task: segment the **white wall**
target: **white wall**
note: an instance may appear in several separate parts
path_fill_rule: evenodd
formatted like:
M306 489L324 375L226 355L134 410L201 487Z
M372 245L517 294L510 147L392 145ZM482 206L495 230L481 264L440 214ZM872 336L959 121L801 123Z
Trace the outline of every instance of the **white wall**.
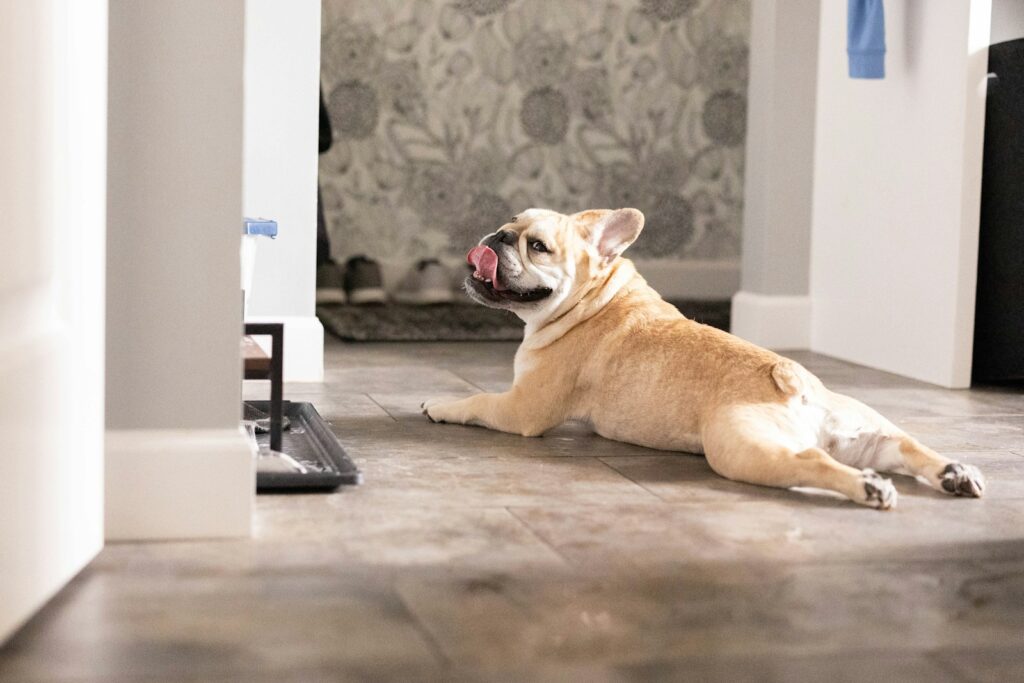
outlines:
M817 59L818 0L761 0L752 6L750 82L744 206L742 287L746 291L764 294L803 295L808 294L811 211Z
M242 210L242 143L244 0L162 0L158 2L110 0L107 352L107 538L168 538L248 534L253 493L253 462L249 445L239 429L241 397L239 248Z
M5 243L0 255L0 423L4 449L0 461L0 643L98 553L103 541L103 292L106 137L106 0L38 0L37 2L0 2L0 126L6 133L0 145L0 204L3 208Z
M732 332L761 345L778 348L806 348L809 343L810 317L809 270L818 36L819 0L757 0L752 6L749 96L745 174L741 290L733 299Z
M991 44L1017 39L1024 37L1024 0L992 0L991 37Z
M246 0L245 44L244 193L243 204L246 215L277 219L280 228L277 240L262 240L257 251L253 288L246 319L285 321L285 378L290 381L320 381L323 373L323 329L315 315L316 213L319 114L320 0Z
M108 427L112 429L162 428L218 428L238 422L240 397L237 336L241 325L238 252L241 226L241 24L243 0L209 3L202 0L165 0L159 3L111 0L110 159L108 277Z
M852 80L847 76L845 3L823 1L821 14L811 250L812 348L827 354L942 385L960 387L969 385L975 285L984 107L990 0L963 2L906 1L885 3L888 51L884 81Z

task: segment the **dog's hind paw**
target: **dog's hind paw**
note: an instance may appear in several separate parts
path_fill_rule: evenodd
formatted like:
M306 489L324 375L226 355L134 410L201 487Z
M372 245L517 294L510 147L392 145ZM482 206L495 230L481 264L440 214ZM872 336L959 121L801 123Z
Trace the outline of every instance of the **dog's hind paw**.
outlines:
M881 510L889 510L896 506L898 498L898 493L891 480L883 478L871 469L863 469L862 474L862 479L864 490L864 497L863 504Z
M955 462L947 465L940 474L940 483L943 490L954 495L979 498L983 495L985 484L984 477L976 467Z

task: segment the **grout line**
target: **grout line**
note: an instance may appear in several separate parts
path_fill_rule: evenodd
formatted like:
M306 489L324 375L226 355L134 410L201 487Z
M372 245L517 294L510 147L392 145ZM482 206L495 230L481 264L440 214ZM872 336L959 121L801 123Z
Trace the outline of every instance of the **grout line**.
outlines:
M637 481L625 473L613 467L610 463L606 462L605 458L616 457L633 457L631 456L599 456L595 458L607 467L646 492L657 500L664 503L671 503L673 502L663 497L643 484Z
M512 506L505 506L503 510L517 522L533 537L555 554L563 563L566 567L570 568L574 566L574 563L536 530L532 526L513 511Z
M453 661L444 650L438 639L407 601L399 588L393 582L392 589L408 615L414 627L423 639L430 650L443 666L449 667L453 665Z
M483 387L452 370L448 369L447 371L462 381L472 386L482 392L487 392L487 390Z
M389 416L393 421L398 422L399 420L389 411L381 404L370 394L362 394L369 399Z

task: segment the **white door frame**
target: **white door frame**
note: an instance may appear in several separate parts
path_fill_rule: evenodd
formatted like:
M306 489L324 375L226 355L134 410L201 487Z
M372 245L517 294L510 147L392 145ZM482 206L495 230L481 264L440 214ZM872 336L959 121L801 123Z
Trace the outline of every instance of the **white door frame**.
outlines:
M0 643L12 633L96 555L103 543L104 302L107 29L107 0L14 0L0 5L0 125L7 132L0 155L0 206L4 207L6 244L0 256L0 427L4 454L0 459Z
M991 0L961 2L885 3L888 52L885 80L856 80L848 78L845 49L846 3L822 2L821 9L811 250L811 349L828 355L948 387L966 387L970 385L984 127L987 58L990 30Z

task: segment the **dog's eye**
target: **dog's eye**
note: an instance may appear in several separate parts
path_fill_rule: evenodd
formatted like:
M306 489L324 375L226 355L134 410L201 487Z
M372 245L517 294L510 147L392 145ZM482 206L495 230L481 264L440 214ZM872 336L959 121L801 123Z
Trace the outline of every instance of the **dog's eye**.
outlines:
M546 253L550 251L545 244L539 240L534 240L529 243L530 249L536 252L541 253Z

